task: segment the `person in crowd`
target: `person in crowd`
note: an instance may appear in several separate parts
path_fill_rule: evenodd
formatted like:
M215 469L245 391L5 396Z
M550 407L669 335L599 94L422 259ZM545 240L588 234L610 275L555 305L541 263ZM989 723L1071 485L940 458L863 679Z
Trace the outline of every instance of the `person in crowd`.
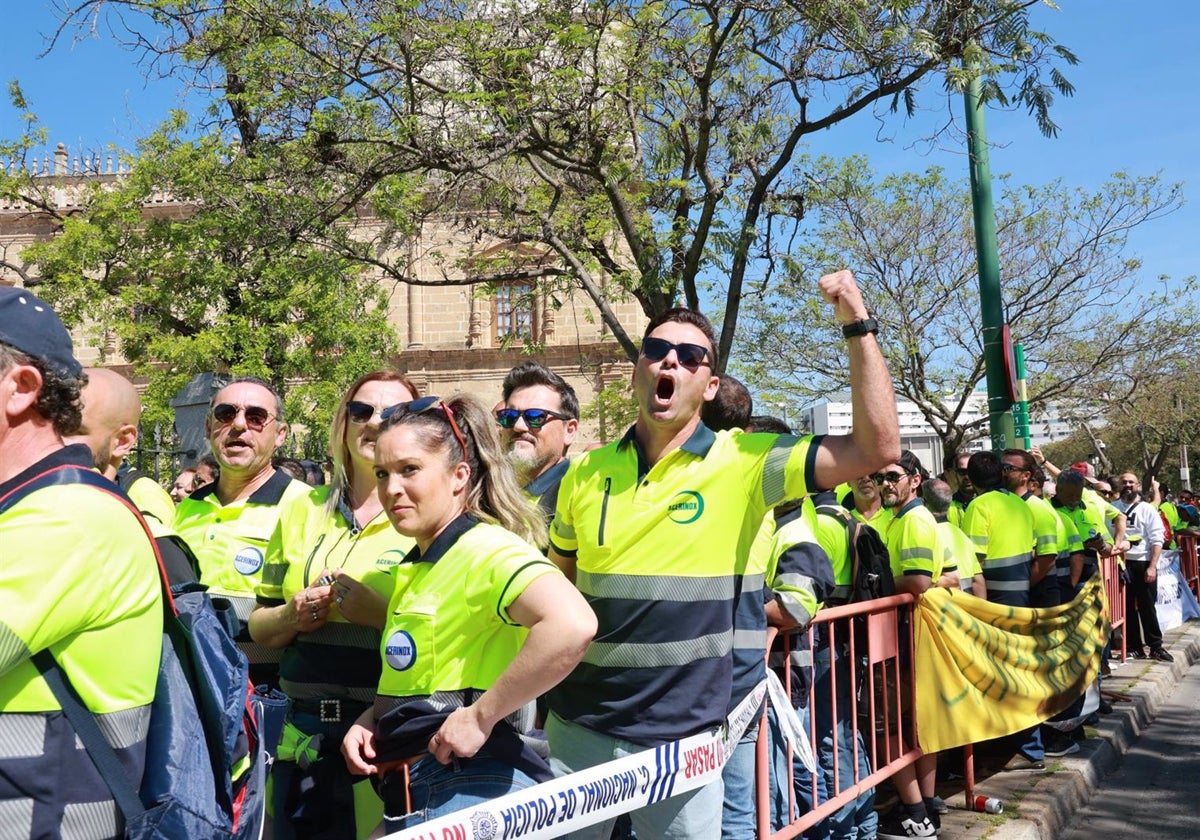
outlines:
M526 493L535 500L548 518L553 516L557 500L559 485L568 465L567 452L579 430L579 404L574 389L562 377L535 361L526 361L510 370L502 385L503 402L494 412L508 456Z
M816 785L834 796L870 776L873 770L864 734L853 726L859 710L851 678L856 663L851 656L850 638L853 630L849 619L817 624L812 655L813 710L817 739L815 755L822 774ZM829 558L834 580L834 592L823 600L834 605L846 603L853 584L853 575L848 528L856 518L839 504L833 491L821 491L812 496L815 513L815 538ZM818 825L814 836L834 840L852 840L875 837L879 819L875 809L876 789L868 787L830 816L824 825ZM800 793L808 793L801 786L808 774L796 769L796 784ZM868 474L867 478L878 499L878 488ZM802 692L801 702L807 702L807 692ZM855 651L861 661L864 652Z
M1074 471L1064 471L1060 476L1054 497L1049 500L1052 508L1058 517L1062 528L1055 572L1058 582L1060 603L1066 603L1074 599L1078 586L1098 569L1096 549L1092 553L1091 573L1085 573L1087 558L1084 539L1090 529L1085 529L1081 535L1080 527L1083 517L1078 522L1071 509L1077 506L1079 513L1084 513L1081 497L1084 481L1083 476ZM1097 536L1105 532L1103 519L1095 523ZM1098 545L1103 545L1105 541L1102 537Z
M288 428L283 415L283 401L269 384L255 377L236 378L213 394L205 426L209 444L221 470L216 481L195 491L177 506L174 527L190 546L199 561L200 582L208 586L210 593L228 600L236 613L239 629L236 640L249 661L251 679L257 684L276 685L280 652L253 642L245 626L256 603L255 591L262 579L267 546L277 524L280 504L307 494L309 487L273 467L272 457L285 440Z
M1086 461L1072 463L1070 468L1080 474L1085 481L1081 497L1083 504L1091 510L1094 516L1107 524L1101 530L1107 532L1106 542L1111 544L1111 550L1117 554L1128 550L1129 543L1126 537L1126 519L1121 511L1089 485L1096 481L1094 468ZM1040 448L1035 445L1028 450L1038 464L1051 476L1058 477L1062 471L1046 459Z
M961 528L963 516L968 505L975 497L977 492L970 478L967 467L971 453L962 451L947 453L943 460L945 481L952 487L952 505L948 513L948 520Z
M64 445L64 437L79 428L83 370L75 358L70 335L50 306L24 289L0 288L0 454L0 522L4 561L0 565L0 727L0 835L9 838L50 838L102 840L125 837L124 825L110 791L40 672L47 653L93 715L135 788L143 776L150 708L155 693L162 643L163 609L159 573L152 545L135 513L113 494L78 482L54 484L15 495L28 481L59 466L90 471L95 458L84 444Z
M1034 474L1038 468L1032 455L1023 449L1010 448L1003 451L1001 465L1006 489L1026 502L1033 519L1034 540L1033 557L1029 570L1029 606L1042 608L1056 606L1061 603L1056 567L1059 550L1066 550L1066 534L1051 504L1033 492Z
M1149 658L1164 662L1173 662L1173 657L1164 647L1156 612L1157 590L1157 564L1165 542L1163 523L1153 505L1141 498L1141 483L1136 475L1125 471L1118 478L1121 505L1126 518L1130 547L1125 556L1125 564L1130 579L1126 587L1127 648L1135 658L1146 658L1145 644L1149 649Z
M779 503L872 471L897 457L899 433L891 382L875 334L877 330L850 271L839 271L818 281L823 298L833 304L848 344L854 413L852 433L815 438L710 431L700 420L700 407L717 395L719 362L712 325L696 311L675 308L655 317L646 328L631 382L639 410L636 422L622 440L574 459L561 484L557 512L551 527L551 557L575 581L598 614L600 643L591 646L583 661L547 698L551 713L546 724L556 774L578 771L623 754L713 729L723 723L730 698L735 584L765 513ZM639 837L705 839L719 837L724 785L720 780L632 812L632 824ZM612 820L575 833L577 837L607 838Z
M1030 574L1032 554L1035 543L1033 516L1027 503L1004 487L1004 474L1001 458L991 450L971 454L967 464L968 476L977 494L964 513L962 529L972 540L985 577L989 601L1009 606L1030 607ZM1002 769L1010 771L1023 770L1040 771L1045 769L1043 747L1038 727L1034 727L1018 739L1024 742Z
M872 475L868 474L850 481L851 495L843 500L854 518L874 528L886 545L886 537L894 512L883 504L882 496L879 486L875 484Z
M100 368L85 369L88 384L83 388L81 422L74 435L67 438L66 443L84 443L92 453L95 468L109 480L120 486L143 515L159 548L169 581L173 586L196 581L195 557L188 546L172 529L175 506L167 492L154 480L124 465L125 458L136 445L141 408L140 398L133 383L114 371Z
M220 478L220 465L214 456L210 453L205 453L199 460L195 469L195 476L192 489L193 491L214 483Z
M983 599L987 598L986 582L971 540L960 527L949 521L948 513L953 504L953 492L948 482L938 479L931 479L921 484L921 495L926 508L933 516L958 570L961 589Z
M348 838L362 836L382 820L382 810L368 783L356 784L340 754L342 740L352 723L373 703L381 671L379 648L396 569L412 546L413 540L394 531L376 491L374 458L384 411L415 400L418 391L408 378L395 370L378 370L360 377L346 390L333 416L329 436L334 480L281 504L256 595L258 605L249 618L250 636L259 644L281 650L280 687L292 701L283 747L273 769L273 814L276 840L299 838Z
M895 512L887 544L896 591L920 597L931 587L959 588L959 577L953 557L932 514L924 508L919 487L927 475L915 454L905 449L898 460L881 471L879 484L884 505ZM915 837L935 837L940 829L940 816L934 804L937 754L922 754L915 762L900 769L893 777L900 805L881 820L876 836L882 840L902 840ZM907 646L901 645L901 670L904 738L915 748L912 711L914 700L910 660L906 668ZM907 637L906 627L899 637Z
M461 396L445 402L430 396L386 413L375 445L375 473L382 506L393 527L416 543L395 574L402 575L389 602L381 649L382 671L375 702L347 732L341 748L352 773L377 775L389 831L396 831L549 778L549 766L519 737L526 723L515 720L577 664L596 631L596 617L586 601L557 568L533 546L544 541L545 520L521 491L502 449L493 418L474 399Z
M196 469L189 467L181 470L176 476L172 484L169 494L174 503L177 503L192 492L196 474Z
M308 484L308 473L303 464L299 459L283 456L277 456L272 459L272 464L276 469L285 473L295 480Z
M832 568L799 510L778 522L770 511L764 517L745 566L739 572L735 585L736 595L732 660L733 683L728 711L732 711L765 677L766 640L768 625L788 631L807 627L820 604L832 589ZM742 840L756 831L755 756L759 727L756 723L748 727L723 768L724 800L721 833L723 840ZM716 397L702 407L702 423L714 431L744 429L749 424L754 403L746 386L730 374L721 374ZM799 516L800 524L791 524Z

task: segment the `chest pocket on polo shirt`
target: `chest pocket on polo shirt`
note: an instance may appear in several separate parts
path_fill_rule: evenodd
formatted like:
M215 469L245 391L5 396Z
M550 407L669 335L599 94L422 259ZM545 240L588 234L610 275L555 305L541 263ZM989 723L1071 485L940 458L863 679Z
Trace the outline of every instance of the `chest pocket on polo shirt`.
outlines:
M384 665L380 688L382 693L395 694L402 696L432 694L435 689L436 655L434 642L436 622L434 612L420 612L404 611L393 616L382 642L383 661Z
M241 516L229 524L230 531L233 535L233 565L241 575L252 576L260 574L264 564L265 550L278 519L278 509L274 507L262 507L243 510Z

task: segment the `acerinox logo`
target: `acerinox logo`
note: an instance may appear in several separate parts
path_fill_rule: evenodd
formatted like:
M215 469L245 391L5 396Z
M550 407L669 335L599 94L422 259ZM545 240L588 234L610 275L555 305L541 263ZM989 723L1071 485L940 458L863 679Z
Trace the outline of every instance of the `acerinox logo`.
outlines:
M261 570L264 564L264 556L261 550L255 547L248 546L241 549L235 554L233 562L236 570L240 573L247 576L255 574Z
M393 549L386 552L376 559L375 564L378 568L388 569L402 563L406 553L402 551Z
M699 519L704 510L704 500L700 493L693 491L680 491L671 501L668 505L668 517L678 524L689 524Z
M416 660L417 654L413 637L407 632L403 630L397 630L387 640L384 651L386 661L391 668L398 671L405 671L412 667Z

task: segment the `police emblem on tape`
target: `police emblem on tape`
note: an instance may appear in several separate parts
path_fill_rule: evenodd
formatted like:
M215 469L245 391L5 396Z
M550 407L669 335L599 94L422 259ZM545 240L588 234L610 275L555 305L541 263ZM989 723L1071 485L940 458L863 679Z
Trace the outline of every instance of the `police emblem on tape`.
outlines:
M235 555L233 562L236 570L243 575L252 575L258 573L264 565L264 556L261 550L252 546L242 547Z
M668 517L673 521L679 524L689 524L699 519L704 512L704 500L701 494L695 491L681 491L674 496L668 504Z
M493 840L498 834L498 824L496 820L490 813L481 811L473 813L470 817L474 836L478 840Z
M415 642L411 634L403 630L396 630L388 639L385 646L385 658L389 666L395 671L405 671L412 667L417 657Z

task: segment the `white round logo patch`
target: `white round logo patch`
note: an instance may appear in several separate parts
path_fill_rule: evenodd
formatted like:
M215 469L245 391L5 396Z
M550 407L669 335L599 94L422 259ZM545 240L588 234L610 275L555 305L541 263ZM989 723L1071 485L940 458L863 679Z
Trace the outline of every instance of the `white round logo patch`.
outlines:
M412 667L416 660L417 653L413 636L404 630L397 630L388 638L385 648L385 658L389 666L396 671L405 671Z
M237 571L244 575L252 575L258 573L262 568L264 564L264 556L261 550L255 547L245 547L238 551L234 558L234 565Z

